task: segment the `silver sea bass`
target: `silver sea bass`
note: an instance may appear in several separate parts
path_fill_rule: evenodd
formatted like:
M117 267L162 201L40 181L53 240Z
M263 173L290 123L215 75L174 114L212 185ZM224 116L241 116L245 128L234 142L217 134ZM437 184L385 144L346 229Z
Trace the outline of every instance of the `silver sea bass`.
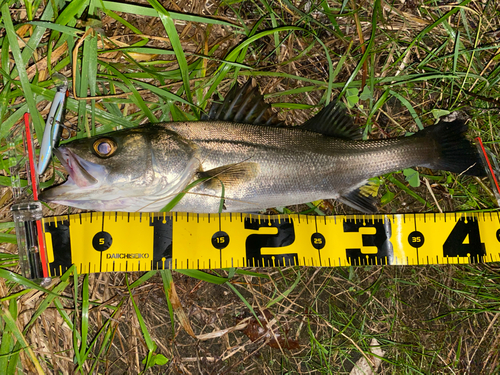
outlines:
M369 178L408 167L419 166L475 175L484 174L477 151L463 135L468 129L463 121L442 122L407 137L362 141L360 131L356 128L340 103L333 102L300 127L284 127L277 123L276 116L250 81L242 87L235 86L222 103L214 103L207 118L198 122L181 122L153 124L73 141L58 148L55 153L69 174L68 180L61 185L42 192L42 200L85 209L105 211L159 211L191 184L198 181L174 207L175 211L218 213L223 196L223 212L253 212L272 207L298 204L321 199L337 199L361 211L376 212L374 201L365 188Z

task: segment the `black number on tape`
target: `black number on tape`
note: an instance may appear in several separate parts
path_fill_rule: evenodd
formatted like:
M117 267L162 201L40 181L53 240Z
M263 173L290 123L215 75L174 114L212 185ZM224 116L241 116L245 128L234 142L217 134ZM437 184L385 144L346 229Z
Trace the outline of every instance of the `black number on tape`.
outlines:
M49 264L50 276L60 276L72 265L71 246L69 224L70 226L69 220L63 220L65 221L58 222L56 227L54 223L45 223L44 227L44 231L51 234L52 240L52 248L54 261Z
M326 240L324 236L320 233L313 233L311 237L311 241L312 245L315 249L320 250L326 245Z
M457 222L455 226L443 245L443 254L447 257L470 257L470 262L475 263L482 262L482 257L486 255L485 246L481 241L478 222L475 218L467 218L467 222L465 218L460 218ZM466 239L469 242L465 243Z
M218 231L213 235L211 240L212 244L215 248L220 250L223 249L228 246L230 240L229 236L226 232L222 231Z
M172 253L173 249L172 242L172 238L173 226L172 217L166 216L165 218L161 217L152 217L149 225L154 227L153 257L152 269L167 269L172 267Z
M418 231L412 231L408 237L408 241L410 245L411 246L415 248L419 248L423 246L425 241L425 239L422 233Z
M278 234L252 234L247 237L246 242L246 246L247 266L265 267L268 266L285 266L298 264L297 253L275 254L270 254L262 255L261 248L268 247L278 248L290 245L295 241L295 235L293 219L285 219L280 222L277 220L270 221L269 219L253 220L250 218L245 218L244 227L250 230L258 230L263 227L272 228L278 228Z
M105 251L111 247L113 241L112 237L108 232L102 231L94 235L92 242L94 249L100 252Z
M391 224L389 220L382 221L378 219L374 220L370 219L362 220L346 219L343 226L345 232L359 232L359 228L376 228L376 234L362 234L362 243L364 247L377 247L377 254L363 254L360 248L350 248L346 249L346 255L352 265L381 264L392 264L393 258L394 257L392 244L389 240L391 236Z

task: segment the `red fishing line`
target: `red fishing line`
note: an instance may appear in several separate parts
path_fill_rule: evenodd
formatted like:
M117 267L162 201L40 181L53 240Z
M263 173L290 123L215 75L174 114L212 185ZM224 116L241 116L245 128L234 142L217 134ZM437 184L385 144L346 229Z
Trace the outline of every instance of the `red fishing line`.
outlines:
M482 141L480 137L477 137L476 140L478 141L482 151L485 157L486 163L487 161L488 168L495 184L496 186L497 191L500 193L500 189L499 184L488 157L486 153L486 151L483 145Z

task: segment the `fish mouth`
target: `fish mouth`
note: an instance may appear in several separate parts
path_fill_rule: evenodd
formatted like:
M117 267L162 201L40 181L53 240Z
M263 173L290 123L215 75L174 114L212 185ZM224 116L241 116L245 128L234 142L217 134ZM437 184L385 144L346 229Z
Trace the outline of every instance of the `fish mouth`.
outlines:
M63 147L54 150L55 155L56 155L65 169L69 174L68 178L68 182L71 181L79 187L82 188L94 185L98 182L81 164L89 164L82 159L81 159L76 155L69 149Z
M42 192L40 198L43 201L58 201L62 199L67 199L71 197L78 199L76 196L81 194L81 192L93 187L99 183L98 179L93 176L89 171L93 171L94 175L102 174L102 167L87 161L81 158L69 149L63 146L53 151L68 174L67 181L58 186L50 188Z

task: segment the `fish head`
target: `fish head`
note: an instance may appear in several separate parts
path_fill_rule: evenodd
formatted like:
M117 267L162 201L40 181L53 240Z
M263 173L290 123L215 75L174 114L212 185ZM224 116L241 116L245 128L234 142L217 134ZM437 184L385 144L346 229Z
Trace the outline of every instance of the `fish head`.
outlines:
M43 191L39 199L80 208L98 210L117 210L136 211L151 203L144 200L145 196L151 200L161 200L163 194L179 191L189 182L197 168L193 162L193 150L173 133L159 127L150 126L123 130L89 138L74 140L53 151L69 175L67 181L61 185Z

